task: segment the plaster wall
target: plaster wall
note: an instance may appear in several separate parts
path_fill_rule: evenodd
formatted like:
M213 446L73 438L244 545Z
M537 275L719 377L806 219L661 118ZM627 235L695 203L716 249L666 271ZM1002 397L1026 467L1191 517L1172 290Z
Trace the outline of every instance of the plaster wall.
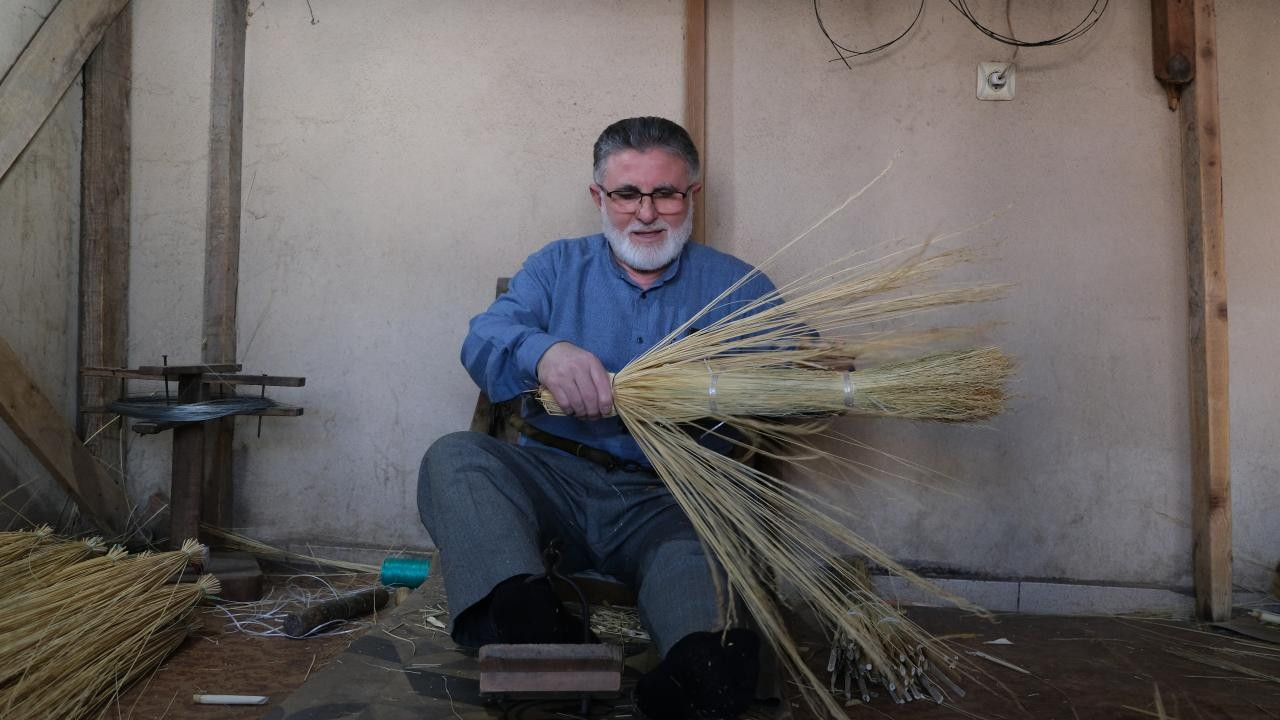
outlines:
M995 324L989 335L1022 362L1011 412L981 428L925 427L885 421L848 421L841 428L874 445L949 474L949 494L901 483L846 483L830 489L869 538L910 563L968 574L1188 587L1190 568L1185 272L1178 117L1151 75L1149 10L1142 3L1113 3L1093 32L1063 47L1014 51L982 36L944 3L927 3L921 25L892 50L842 66L820 33L808 4L714 1L710 9L707 209L711 244L758 262L894 161L894 168L870 192L784 260L773 273L781 281L856 247L903 236L920 239L998 216L966 236L987 248L984 258L951 278L1018 282L1010 300L943 319ZM428 547L413 501L418 458L433 438L467 426L476 391L456 360L467 319L491 300L493 281L551 238L595 232L599 220L587 197L590 142L609 120L638 113L681 117L681 3L311 3L297 1L255 5L247 41L239 352L248 372L306 375L307 388L271 393L308 409L301 418L239 423L236 448L237 526L271 542L373 548ZM135 147L133 361L198 352L202 266L209 17L154 0L135 1ZM1276 143L1269 130L1278 99L1265 82L1269 8L1262 0L1220 11L1232 308L1237 544L1265 560L1275 522L1239 501L1272 502L1275 392L1264 359L1277 342L1264 317L1275 301L1268 248ZM895 3L823 3L827 27L844 43L864 47L898 33L911 16ZM1019 37L1051 36L1078 21L1078 3L1014 4L1010 18ZM973 99L977 62L1013 58L1018 64L1018 98L1006 104ZM168 476L167 441L143 437L130 460L139 485L163 486ZM970 3L1001 30L1004 3ZM1241 565L1247 583L1263 576Z
M0 337L14 349L39 387L73 426L75 421L77 316L82 84L76 80L0 183ZM0 424L0 529L56 521L67 509L65 494L4 422ZM57 0L31 0L0 3L0 78L11 66L55 5Z
M863 534L909 564L960 574L1187 587L1191 586L1185 251L1182 213L1179 121L1151 73L1149 8L1141 3L1114 3L1092 32L1066 46L1015 51L986 39L945 4L927 4L919 28L889 51L841 65L811 14L780 3L713 3L709 199L713 242L757 261L839 203L896 157L889 175L779 267L779 280L856 247L903 236L917 239L970 226L999 211L997 219L961 237L987 247L986 257L952 278L1016 282L1010 300L945 318L998 324L988 334L1021 362L1011 411L980 428L930 427L892 421L847 420L840 428L861 440L949 475L948 494L907 484L852 481L828 489L837 503L859 514ZM1265 418L1275 415L1275 394L1268 388L1232 411L1247 429L1234 434L1239 546L1274 547L1275 523L1263 507L1243 508L1238 498L1273 497ZM1259 61L1248 48L1261 45L1267 22L1271 14L1265 3L1235 5L1219 29L1224 73L1253 91ZM823 4L825 25L845 45L865 48L894 35L911 20L907 8L875 3ZM1275 95L1265 91L1238 105L1223 104L1224 139L1239 124L1233 155L1248 155L1246 135L1257 135L1273 155L1250 165L1259 177L1274 167L1273 127L1245 102L1275 110ZM1277 294L1262 262L1242 266L1233 254L1231 267L1259 315L1233 320L1232 337L1274 348L1273 330L1251 335ZM1013 4L1010 17L1016 37L1049 37L1079 21L1078 3ZM1013 102L980 102L974 98L978 61L1016 61L1018 95ZM1233 180L1233 207L1250 207L1250 226L1266 226L1260 214L1272 211L1264 183L1250 186L1247 176ZM1252 349L1233 359L1234 389L1251 381L1271 389ZM1003 2L971 3L998 30L1005 31ZM1246 586L1266 581L1251 568L1237 567ZM1240 250L1266 256L1255 241Z
M1280 558L1280 524L1275 513L1280 504L1280 425L1280 388L1275 371L1280 350L1280 324L1276 320L1280 302L1280 244L1277 240L1280 226L1280 132L1280 49L1274 39L1280 31L1280 17L1266 0L1239 3L1218 3L1218 16L1227 271L1230 314L1231 434L1235 576L1236 584L1269 589L1271 570Z
M598 231L600 219L588 196L592 141L608 121L647 112L680 117L682 4L413 2L325 3L293 1L252 4L246 51L239 353L246 371L306 376L305 389L273 389L271 396L307 408L300 418L265 418L260 439L253 420L239 422L236 444L236 524L244 532L276 543L389 548L430 546L416 513L416 474L421 455L435 437L468 427L477 394L457 355L469 318L492 301L495 279L515 273L525 256L553 239ZM143 0L135 1L135 84L134 275L140 288L131 301L134 361L157 361L160 352L198 354L201 302L210 17L185 5ZM168 478L168 439L136 438L130 460L136 488L163 488Z

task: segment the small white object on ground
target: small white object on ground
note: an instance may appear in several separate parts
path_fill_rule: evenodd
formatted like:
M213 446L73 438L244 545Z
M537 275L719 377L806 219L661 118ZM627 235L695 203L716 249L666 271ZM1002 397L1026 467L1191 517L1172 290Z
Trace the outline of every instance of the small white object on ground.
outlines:
M265 696L241 695L198 694L193 694L193 702L197 704L210 705L265 705L269 699Z
M981 658L1013 670L1026 674L1031 674L1029 671L1014 664L994 656L981 651L969 650L967 654Z
M987 641L983 644L996 645L1013 645L1012 641L1002 637L991 641Z

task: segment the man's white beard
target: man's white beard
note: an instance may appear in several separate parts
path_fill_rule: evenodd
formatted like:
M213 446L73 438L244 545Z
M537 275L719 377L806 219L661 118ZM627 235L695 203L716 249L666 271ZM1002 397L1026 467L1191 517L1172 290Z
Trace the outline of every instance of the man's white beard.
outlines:
M607 207L601 207L604 235L616 258L627 266L637 271L648 272L660 269L672 262L680 253L691 236L692 228L693 208L691 202L681 226L673 229L665 220L658 219L652 224L644 224L635 218L624 231L620 231L610 222ZM646 246L635 243L630 236L631 231L666 230L662 244Z

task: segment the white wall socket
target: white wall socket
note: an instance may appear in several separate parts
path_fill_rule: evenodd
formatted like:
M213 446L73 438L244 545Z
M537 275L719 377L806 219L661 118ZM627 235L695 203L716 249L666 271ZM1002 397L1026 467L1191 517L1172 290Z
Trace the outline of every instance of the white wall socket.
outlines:
M980 62L977 68L977 99L982 100L1001 100L1006 101L1014 99L1015 89L1016 67L1013 63L1003 62Z

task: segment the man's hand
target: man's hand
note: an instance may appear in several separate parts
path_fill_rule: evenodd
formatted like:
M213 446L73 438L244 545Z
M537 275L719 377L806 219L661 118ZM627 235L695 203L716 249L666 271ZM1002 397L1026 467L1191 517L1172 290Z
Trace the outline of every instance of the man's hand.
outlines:
M563 411L568 415L590 420L613 414L613 399L610 379L600 360L594 354L567 342L558 342L550 347L539 360L536 371L539 382L548 389Z

